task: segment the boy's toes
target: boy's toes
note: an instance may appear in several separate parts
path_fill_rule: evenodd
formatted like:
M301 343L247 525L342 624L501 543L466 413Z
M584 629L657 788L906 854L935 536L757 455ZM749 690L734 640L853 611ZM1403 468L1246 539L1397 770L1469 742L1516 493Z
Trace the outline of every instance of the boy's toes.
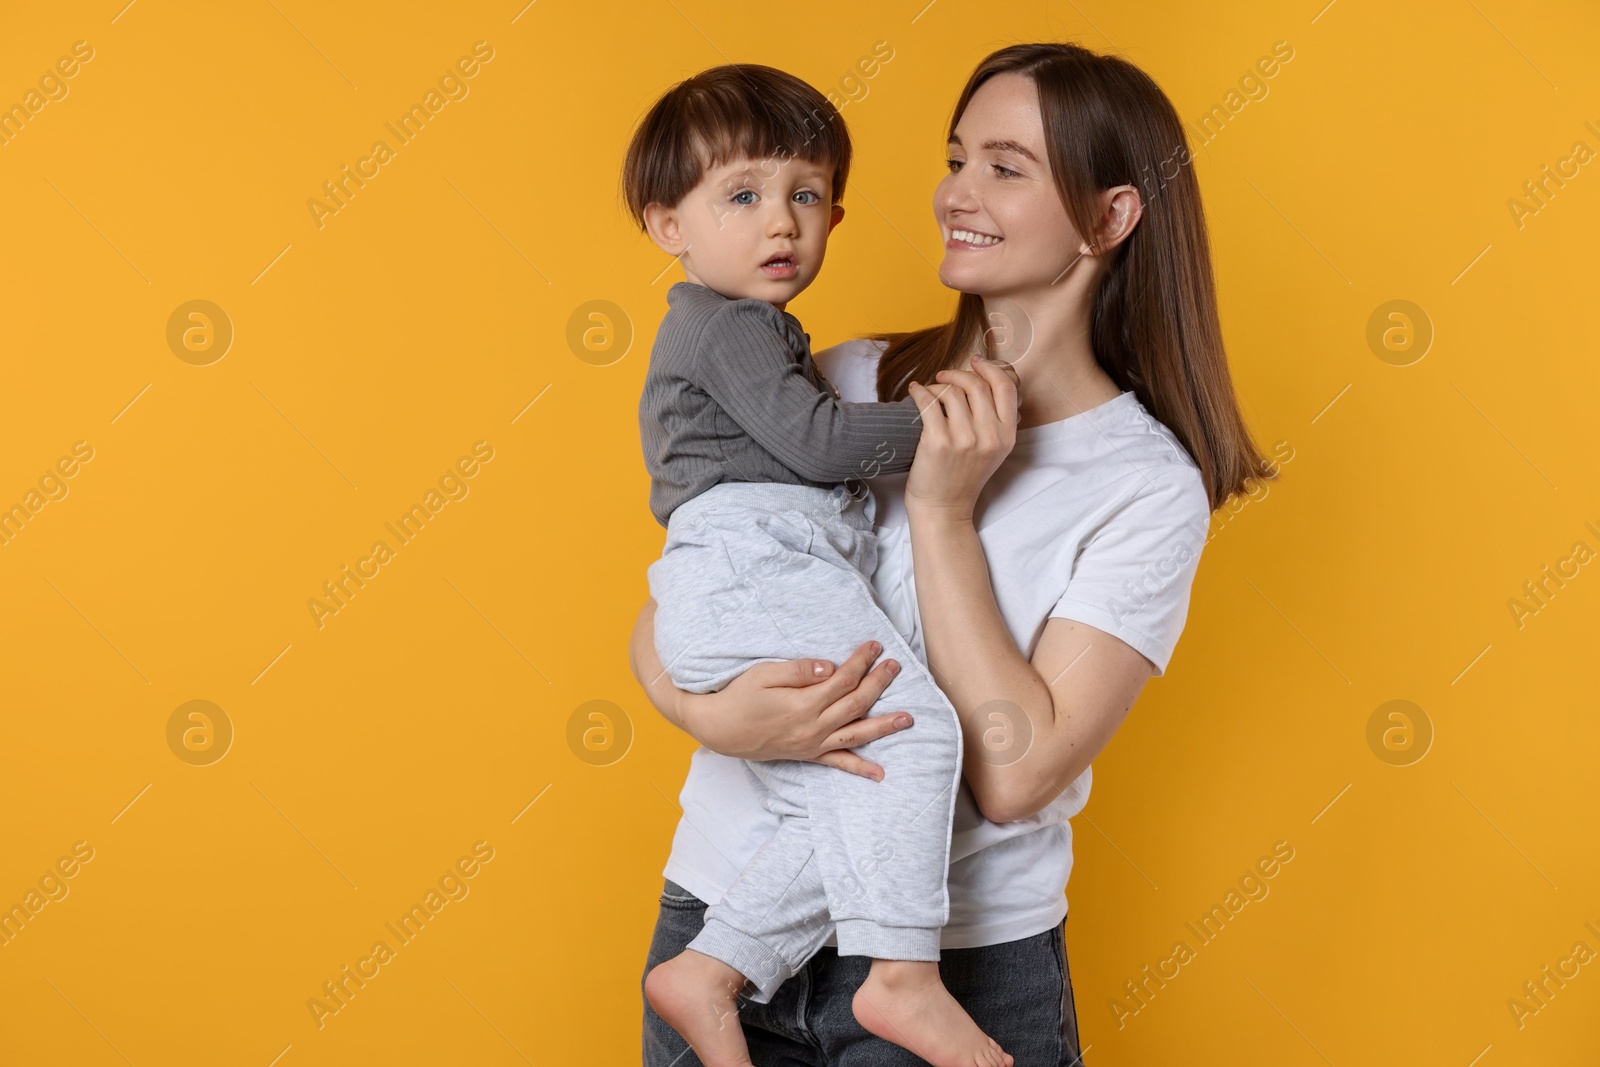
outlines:
M1013 1067L1014 1060L1012 1056L1004 1052L1002 1048L991 1038L982 1058L983 1067Z

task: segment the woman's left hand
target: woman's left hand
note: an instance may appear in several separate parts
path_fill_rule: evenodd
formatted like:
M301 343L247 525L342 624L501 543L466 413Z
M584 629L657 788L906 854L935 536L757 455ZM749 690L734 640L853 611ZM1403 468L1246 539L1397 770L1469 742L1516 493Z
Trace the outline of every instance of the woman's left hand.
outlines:
M904 495L907 511L972 519L980 492L1015 444L1019 404L1017 371L1007 363L974 357L971 370L940 370L935 378L943 388L933 388L914 382L909 385L909 394L916 400L923 417L923 431L909 472Z

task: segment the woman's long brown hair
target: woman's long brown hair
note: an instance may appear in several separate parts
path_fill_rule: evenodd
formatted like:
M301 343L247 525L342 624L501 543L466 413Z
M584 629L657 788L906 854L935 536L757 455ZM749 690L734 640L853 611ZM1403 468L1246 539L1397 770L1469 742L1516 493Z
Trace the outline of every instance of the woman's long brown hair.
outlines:
M991 54L972 73L949 122L952 134L975 91L992 75L1009 72L1026 75L1037 85L1049 161L1060 196L1078 234L1095 233L1097 193L1127 183L1137 188L1145 207L1133 233L1112 251L1092 304L1091 339L1096 360L1121 390L1132 390L1148 411L1175 434L1199 467L1213 510L1252 481L1276 478L1276 468L1258 452L1241 414L1224 353L1204 214L1183 125L1167 96L1145 72L1123 58L1098 54L1072 43L1013 44ZM913 332L877 335L890 343L879 359L877 381L880 400L906 397L910 380L930 383L939 369L964 367L969 352L982 352L985 323L983 297L963 292L951 322Z

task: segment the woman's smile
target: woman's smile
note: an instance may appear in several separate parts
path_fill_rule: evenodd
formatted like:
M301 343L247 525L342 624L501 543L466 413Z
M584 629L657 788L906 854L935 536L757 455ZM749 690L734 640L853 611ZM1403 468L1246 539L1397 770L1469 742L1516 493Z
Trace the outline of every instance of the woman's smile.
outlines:
M981 231L963 228L945 227L945 248L949 250L976 250L994 247L1003 241L1003 237Z

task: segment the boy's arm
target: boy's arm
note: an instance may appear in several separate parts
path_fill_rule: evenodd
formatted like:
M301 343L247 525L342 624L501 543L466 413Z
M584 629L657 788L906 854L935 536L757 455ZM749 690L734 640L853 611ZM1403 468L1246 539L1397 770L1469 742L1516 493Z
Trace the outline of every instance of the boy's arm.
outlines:
M696 366L698 383L756 442L800 476L816 481L833 482L908 471L921 434L922 418L915 400L910 397L891 403L846 402L812 385L794 359L780 332L787 328L776 309L756 301L736 301L717 311L704 330Z

